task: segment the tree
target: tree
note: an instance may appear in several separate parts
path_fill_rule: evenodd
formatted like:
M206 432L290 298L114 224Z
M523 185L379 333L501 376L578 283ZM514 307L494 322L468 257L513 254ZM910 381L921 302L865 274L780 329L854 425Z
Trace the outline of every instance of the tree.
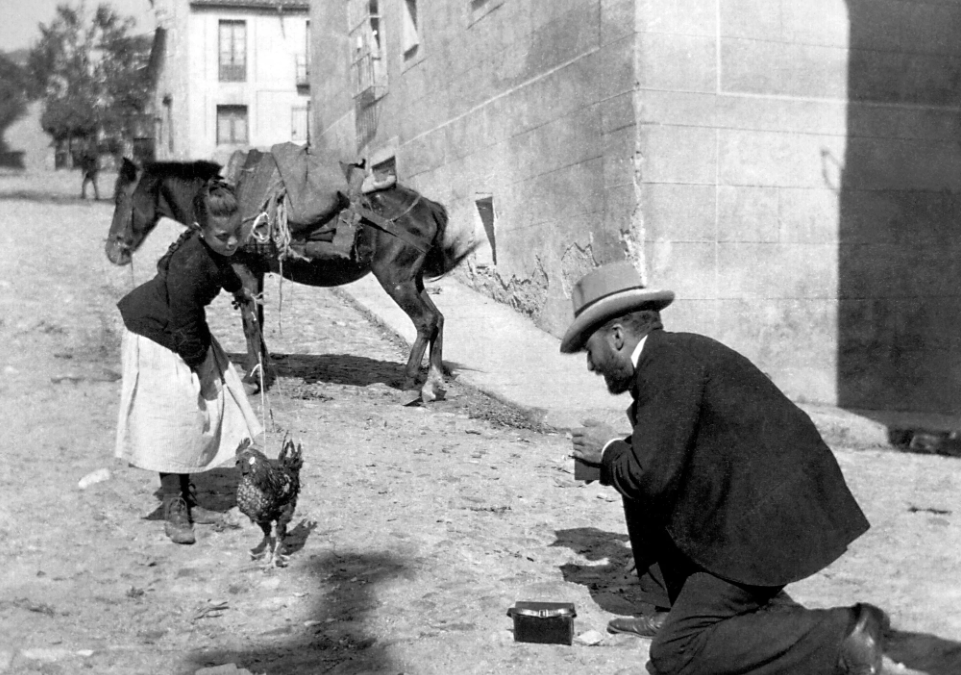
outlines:
M40 125L57 141L69 143L74 138L91 138L102 133L114 138L125 135L127 119L144 112L149 92L143 72L149 57L149 39L131 35L135 19L121 17L108 5L100 4L92 16L88 16L82 0L79 6L58 5L55 19L48 25L40 24L41 37L28 56L28 69L33 79L42 90L41 95L45 103Z
M14 122L26 112L29 99L29 84L26 72L22 66L6 55L0 53L0 152L7 151L3 135L8 126Z

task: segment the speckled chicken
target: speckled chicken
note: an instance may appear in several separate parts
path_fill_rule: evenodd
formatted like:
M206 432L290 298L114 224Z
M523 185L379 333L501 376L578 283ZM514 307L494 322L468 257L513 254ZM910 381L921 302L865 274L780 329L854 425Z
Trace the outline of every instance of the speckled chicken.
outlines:
M293 518L300 487L299 473L303 463L301 445L285 437L279 457L275 460L268 459L263 453L252 447L249 440L242 443L237 452L237 462L241 475L236 497L239 510L260 527L264 534L264 539L250 552L254 559L266 554L265 568L276 567L287 558L283 553L284 539L287 533L287 527Z

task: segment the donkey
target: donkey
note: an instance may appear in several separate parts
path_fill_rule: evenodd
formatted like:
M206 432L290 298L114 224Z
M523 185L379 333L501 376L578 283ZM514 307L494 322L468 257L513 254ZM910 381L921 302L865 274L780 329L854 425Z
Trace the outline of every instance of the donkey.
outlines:
M370 210L399 230L401 237L362 221L365 255L351 258L305 260L297 256L281 261L276 251L248 245L230 260L250 297L262 298L264 274L277 272L292 281L314 286L331 287L353 282L372 272L389 296L405 311L418 331L405 368L408 387L414 384L429 346L428 373L420 394L425 402L443 395L443 316L425 289L424 278L435 278L452 271L477 245L457 238L449 231L447 210L440 204L424 197L416 191L396 183L390 187L367 194ZM114 212L105 247L107 258L116 265L127 265L162 216L190 226L195 220L192 204L194 196L212 180L220 180L221 165L209 161L147 163L141 166L124 157L116 182ZM269 368L268 353L262 336L263 306L247 299L241 306L247 350L244 366L247 382L256 382L257 367ZM424 246L413 245L419 240Z

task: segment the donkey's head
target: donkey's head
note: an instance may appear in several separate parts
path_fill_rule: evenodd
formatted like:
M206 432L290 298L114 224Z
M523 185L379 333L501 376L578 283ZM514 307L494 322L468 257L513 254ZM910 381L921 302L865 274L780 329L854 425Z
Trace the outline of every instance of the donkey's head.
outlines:
M132 255L156 226L161 217L168 217L186 225L192 224L195 219L193 212L193 199L212 177L219 175L220 164L205 161L187 162L160 162L140 166L125 157L118 173L115 189L115 208L105 247L106 255L111 262L118 265L129 264Z

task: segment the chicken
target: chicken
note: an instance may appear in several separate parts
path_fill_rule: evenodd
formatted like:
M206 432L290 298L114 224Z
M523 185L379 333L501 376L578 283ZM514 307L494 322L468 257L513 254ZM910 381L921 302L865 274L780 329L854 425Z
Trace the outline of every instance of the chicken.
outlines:
M254 559L266 554L265 569L276 567L287 558L283 553L284 539L287 533L287 527L293 518L300 487L299 473L303 463L300 443L295 447L292 440L285 438L278 459L272 460L252 446L249 440L242 442L237 452L237 463L241 473L236 499L239 510L260 527L265 537L250 553Z

